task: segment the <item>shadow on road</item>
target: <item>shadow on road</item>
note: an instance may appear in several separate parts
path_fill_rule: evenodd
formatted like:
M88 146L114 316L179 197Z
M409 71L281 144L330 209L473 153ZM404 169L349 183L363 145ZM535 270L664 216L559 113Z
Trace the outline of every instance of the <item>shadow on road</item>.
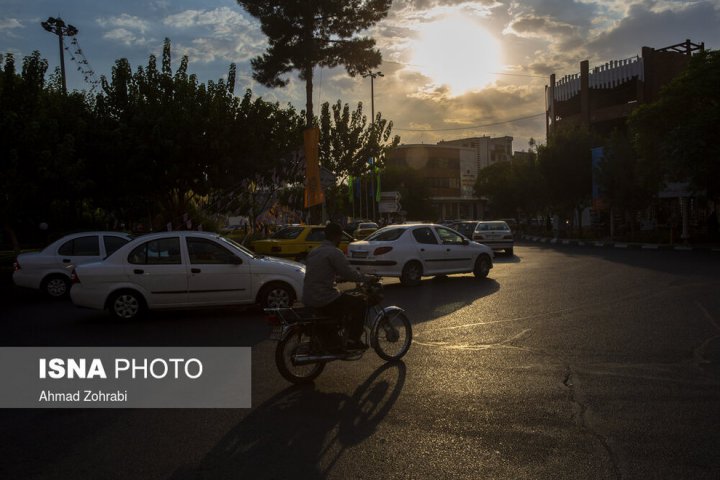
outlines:
M402 361L395 363L386 363L376 370L350 395L318 391L314 385L288 387L262 404L225 435L197 466L176 471L170 478L174 480L239 478L284 478L317 479L326 478L347 449L370 437L395 404L405 383L406 367Z
M500 284L492 279L479 280L471 276L445 276L423 280L419 286L413 287L405 287L399 284L393 284L385 286L386 300L383 305L395 304L406 310L409 318L415 324L436 319L441 316L448 315L500 290Z

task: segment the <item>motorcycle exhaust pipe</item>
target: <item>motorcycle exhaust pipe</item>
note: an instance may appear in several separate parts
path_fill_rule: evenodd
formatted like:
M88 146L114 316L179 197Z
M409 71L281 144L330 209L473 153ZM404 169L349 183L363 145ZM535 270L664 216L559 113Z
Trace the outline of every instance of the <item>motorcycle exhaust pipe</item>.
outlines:
M295 355L291 360L294 366L299 366L322 362L337 360L345 357L347 355L304 355Z

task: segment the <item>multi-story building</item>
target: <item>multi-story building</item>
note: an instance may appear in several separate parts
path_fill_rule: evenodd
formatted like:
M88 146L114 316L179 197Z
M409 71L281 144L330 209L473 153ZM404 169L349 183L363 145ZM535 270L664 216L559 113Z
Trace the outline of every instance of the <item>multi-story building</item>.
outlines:
M704 50L704 43L696 44L688 40L682 43L659 49L642 47L642 55L620 60L615 60L590 68L588 60L580 62L580 73L564 76L558 80L555 74L550 75L550 84L546 88L546 127L548 137L558 129L582 126L602 135L608 135L615 128L624 129L627 117L640 104L656 100L662 88L680 73L686 66L692 53Z
M486 136L473 138L441 142L436 145L416 144L398 146L387 157L385 163L389 166L398 166L410 168L420 172L431 193L431 202L438 215L445 219L461 218L466 219L484 218L486 201L475 196L474 188L479 170L498 161L508 161L512 159L512 137L491 138Z

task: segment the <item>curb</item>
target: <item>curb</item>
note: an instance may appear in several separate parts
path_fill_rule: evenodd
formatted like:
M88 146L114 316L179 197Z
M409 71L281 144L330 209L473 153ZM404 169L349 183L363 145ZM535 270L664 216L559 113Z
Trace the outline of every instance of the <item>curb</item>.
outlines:
M701 252L715 254L720 254L720 247L714 246L693 246L662 244L648 244L621 242L605 241L588 241L573 239L560 239L536 236L522 235L520 238L525 241L544 244L566 246L578 246L598 248L610 248L632 250L640 250L692 252Z

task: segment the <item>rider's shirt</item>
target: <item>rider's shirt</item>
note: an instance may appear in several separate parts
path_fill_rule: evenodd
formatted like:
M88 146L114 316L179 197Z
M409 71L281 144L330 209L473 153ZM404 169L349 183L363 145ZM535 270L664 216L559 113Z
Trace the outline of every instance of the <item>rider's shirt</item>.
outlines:
M306 272L304 280L302 302L307 306L318 308L328 305L341 295L340 291L335 287L336 276L345 281L363 281L363 275L352 268L344 253L331 242L327 240L315 249L310 251L306 258Z

